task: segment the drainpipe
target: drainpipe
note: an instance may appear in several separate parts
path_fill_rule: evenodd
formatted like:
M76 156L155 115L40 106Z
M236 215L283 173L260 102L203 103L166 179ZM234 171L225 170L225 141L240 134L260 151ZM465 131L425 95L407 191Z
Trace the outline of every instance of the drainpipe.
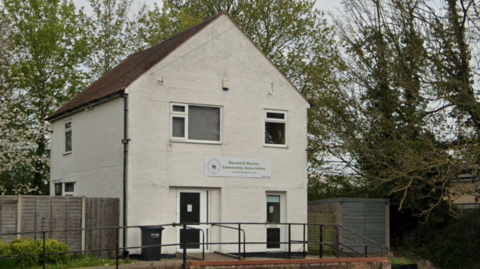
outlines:
M124 99L124 137L122 141L124 146L123 157L123 222L122 226L127 226L127 173L128 163L127 165L128 157L128 144L130 140L128 137L128 94L123 94L122 96ZM128 253L125 248L127 247L127 230L123 227L123 245L124 251L123 251L125 259L127 257Z

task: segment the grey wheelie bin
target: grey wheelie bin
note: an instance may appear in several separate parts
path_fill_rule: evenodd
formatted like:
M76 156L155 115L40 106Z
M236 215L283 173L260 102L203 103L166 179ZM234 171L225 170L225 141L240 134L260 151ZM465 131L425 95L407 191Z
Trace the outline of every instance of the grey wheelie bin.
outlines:
M165 229L161 226L142 226L141 229L141 243L142 247L141 256L142 260L149 261L157 261L161 259L161 253L162 231ZM145 247L150 245L157 245L159 246Z

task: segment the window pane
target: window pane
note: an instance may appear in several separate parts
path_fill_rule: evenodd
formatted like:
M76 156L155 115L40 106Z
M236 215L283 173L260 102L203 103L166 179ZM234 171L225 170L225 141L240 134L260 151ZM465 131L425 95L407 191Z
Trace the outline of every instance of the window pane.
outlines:
M62 196L62 185L60 182L59 184L55 184L54 186L55 190L55 196Z
M185 137L185 118L181 117L173 117L172 128L172 137Z
M277 113L271 112L267 112L267 118L278 119L285 119L285 114L283 113Z
M69 152L72 151L72 132L71 130L66 132L65 133L65 152Z
M65 129L67 129L71 128L71 122L67 122L66 124L65 122Z
M195 140L216 141L220 141L220 108L210 107L193 106L189 106L188 117L188 139Z
M65 183L65 192L74 192L74 183Z
M285 123L267 122L265 124L265 144L280 144L284 145L285 143Z
M280 196L267 196L267 222L270 223L280 223Z
M183 106L173 105L173 111L178 112L185 112L185 106Z
M278 195L268 195L267 198L267 202L272 203L280 203L280 196Z

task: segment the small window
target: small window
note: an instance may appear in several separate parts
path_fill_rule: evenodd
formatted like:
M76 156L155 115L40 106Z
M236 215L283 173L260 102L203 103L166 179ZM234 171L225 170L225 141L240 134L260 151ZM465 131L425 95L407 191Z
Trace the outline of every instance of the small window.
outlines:
M265 116L265 145L274 145L287 146L286 128L287 118L286 112L270 111L266 111Z
M55 185L54 183L55 195L56 196L63 196L62 187L63 184L61 183L56 183Z
M185 106L183 105L173 105L172 107L172 111L175 112L186 112L185 110Z
M173 140L195 141L208 142L221 142L221 111L220 107L176 104L172 104L171 113L171 121L172 123L171 136Z
M71 183L56 183L54 186L55 196L74 196L75 187L75 183Z
M74 192L74 183L65 183L65 192Z
M65 125L65 153L70 153L72 150L72 123L70 122L66 122Z

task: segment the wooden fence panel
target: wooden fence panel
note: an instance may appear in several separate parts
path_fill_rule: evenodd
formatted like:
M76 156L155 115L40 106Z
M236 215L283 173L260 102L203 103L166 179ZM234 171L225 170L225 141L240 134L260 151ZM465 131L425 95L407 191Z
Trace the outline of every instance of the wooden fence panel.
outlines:
M66 231L67 207L67 202L66 204L67 199L52 199L51 205L52 209L51 222L51 229L50 238L54 238L60 242L67 243L65 229Z
M68 245L72 251L82 250L82 222L85 221L85 228L93 228L118 227L120 207L119 199L115 198L94 198L72 197L28 196L17 196L13 197L0 197L0 233L33 232L19 236L34 239L42 239L42 231L49 231L46 238L53 238ZM106 248L115 248L116 244L116 229L107 229L103 230L85 230L85 250L92 250ZM115 251L98 251L94 254L100 257L114 257ZM0 236L0 240L10 243L17 236L15 235ZM85 208L83 208L83 199L85 199ZM20 211L20 218L18 215Z
M36 209L37 201L36 197L23 197L19 198L22 199L21 204L21 229L19 229L23 232L36 232ZM37 239L38 237L36 233L29 233L25 234L21 234L21 237L29 238L33 239Z
M47 196L43 197L28 197L28 199L34 198L36 204L35 209L36 207L35 214L35 226L32 231L36 231L36 239L42 239L42 235L41 231L50 231L51 229L50 225L51 221L51 216L52 212L51 209L51 204L52 198ZM27 231L29 230L24 230Z
M0 199L0 234L5 233L15 233L17 228L17 210L18 203L16 198L6 199ZM0 240L5 242L9 242L16 238L16 235L3 235L5 236L0 236Z
M335 215L332 213L312 212L308 212L308 224L335 224ZM320 232L319 226L308 225L308 242L319 242ZM334 242L334 232L326 228L323 228L322 238L323 236L323 242ZM308 244L308 253L313 255L317 255L319 250L319 244ZM324 245L323 250L326 251L331 251L332 249Z
M92 229L94 228L117 227L119 224L119 199L99 198L89 198L86 202L86 228L91 230L86 230L86 250L91 250L111 248L115 248L116 244L116 229ZM115 253L114 249L109 251L101 251L95 252L96 256L101 257L114 257Z
M71 250L81 250L82 242L81 243L82 237L82 231L80 230L82 227L82 201L81 197L67 197L66 201L66 205L67 211L66 209L65 228L66 232L65 234L66 238L66 242L69 246Z

